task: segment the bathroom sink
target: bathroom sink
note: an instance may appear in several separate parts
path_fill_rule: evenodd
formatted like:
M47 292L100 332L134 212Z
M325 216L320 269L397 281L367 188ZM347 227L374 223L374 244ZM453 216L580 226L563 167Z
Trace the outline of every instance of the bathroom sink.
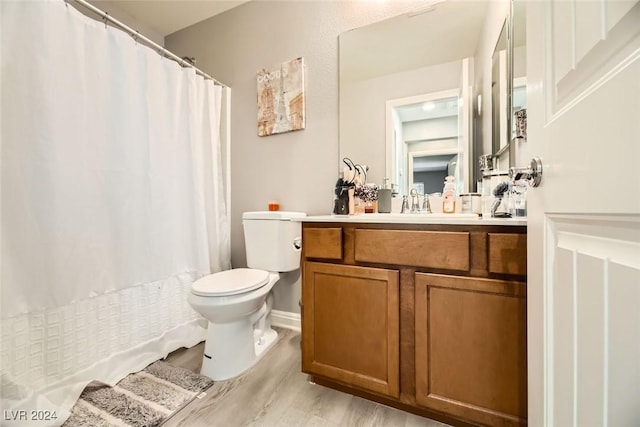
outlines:
M462 213L446 214L442 213L426 214L374 213L376 214L340 215L324 215L310 216L292 220L303 222L319 222L370 223L405 224L440 224L463 225L526 225L526 218L509 219L495 218L483 218L477 214L469 213Z
M387 219L390 221L412 220L423 219L427 221L431 219L480 219L479 215L472 213L452 213L454 214L446 213L415 214L407 213L409 214L393 213L377 213L373 214L364 214L364 216L373 219Z

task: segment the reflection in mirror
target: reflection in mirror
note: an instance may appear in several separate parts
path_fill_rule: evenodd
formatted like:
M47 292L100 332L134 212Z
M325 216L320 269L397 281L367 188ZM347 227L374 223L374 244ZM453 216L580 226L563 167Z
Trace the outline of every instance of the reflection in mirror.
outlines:
M425 153L409 153L410 163L411 188L415 188L419 194L423 194L442 193L444 180L448 176L455 176L458 171L458 153L439 155L435 155L430 152Z
M512 105L511 109L512 125L511 138L517 137L526 138L521 135L516 135L516 121L514 116L517 111L527 108L526 91L527 87L526 66L526 18L525 14L526 4L525 0L515 0L512 5L513 44L513 66L512 64L513 76Z
M464 192L464 183L466 176L463 163L464 159L464 148L459 137L459 104L457 89L395 100L387 101L387 116L388 147L392 167L388 169L392 181L397 184L398 193L407 194L415 187L419 194L442 192L444 178L449 175L454 176L460 193Z
M509 139L508 134L509 130L508 121L509 110L508 103L508 61L509 57L508 52L508 21L505 20L492 56L492 130L492 139L493 153L497 155L503 152L507 147L509 143Z
M474 56L484 25L488 1L446 1L432 4L420 11L395 17L341 34L339 38L340 70L340 155L369 166L368 180L380 184L388 177L400 189L399 194L407 194L414 184L423 183L425 192L430 193L428 181L423 181L422 170L437 168L443 173L440 156L450 156L449 162L459 178L460 192L469 192L471 178L470 167L476 164L471 148L470 99L456 106L457 112L450 115L451 131L438 141L429 141L431 137L416 137L406 141L402 139L404 134L388 117L388 103L404 99L428 97L435 93L453 91L449 98L470 97L469 90L474 81L469 60L464 60ZM405 105L420 104L415 110L421 110L425 100L419 99ZM402 127L409 129L422 126L406 122ZM443 180L439 180L438 191L442 191ZM433 156L433 165L424 165Z

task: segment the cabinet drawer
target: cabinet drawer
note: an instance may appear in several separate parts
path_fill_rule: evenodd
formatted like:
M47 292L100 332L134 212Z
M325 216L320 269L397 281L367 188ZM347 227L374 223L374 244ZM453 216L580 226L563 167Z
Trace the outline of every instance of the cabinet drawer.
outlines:
M470 236L469 232L445 232L427 231L355 229L355 261L401 265L465 271L469 270Z
M527 272L527 242L525 234L493 233L488 233L489 259L489 272L496 273L519 275L525 276Z
M303 238L304 256L308 258L315 258L334 259L338 260L342 259L342 228L303 228Z

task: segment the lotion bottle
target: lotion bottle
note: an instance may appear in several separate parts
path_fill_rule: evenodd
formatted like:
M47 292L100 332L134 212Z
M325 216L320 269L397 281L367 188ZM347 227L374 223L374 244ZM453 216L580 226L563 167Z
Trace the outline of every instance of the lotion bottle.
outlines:
M455 213L455 184L453 176L447 176L444 184L443 195L443 206L442 213Z

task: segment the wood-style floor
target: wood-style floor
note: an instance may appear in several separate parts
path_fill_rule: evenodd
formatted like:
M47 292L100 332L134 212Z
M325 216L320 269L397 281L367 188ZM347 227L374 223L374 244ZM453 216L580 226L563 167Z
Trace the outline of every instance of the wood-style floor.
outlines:
M285 329L278 329L279 335L278 341L258 364L242 375L230 380L216 382L201 399L196 399L164 423L163 427L183 426L188 427L233 427L256 426L291 427L304 426L349 426L411 427L415 426L442 427L447 426L441 423L308 382L308 376L301 371L300 333ZM171 364L199 372L204 347L202 343L189 349L180 349L170 354L166 360Z

